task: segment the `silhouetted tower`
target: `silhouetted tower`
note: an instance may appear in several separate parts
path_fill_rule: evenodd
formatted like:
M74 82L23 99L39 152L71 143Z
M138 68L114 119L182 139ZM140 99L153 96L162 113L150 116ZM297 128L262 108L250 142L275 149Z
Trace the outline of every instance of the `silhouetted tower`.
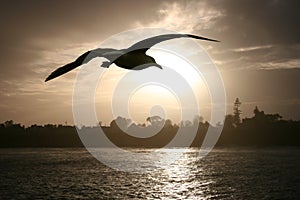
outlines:
M240 98L236 98L235 102L234 103L234 109L233 107L234 113L234 123L237 124L241 123L240 115L242 112L240 109L241 103L239 99Z

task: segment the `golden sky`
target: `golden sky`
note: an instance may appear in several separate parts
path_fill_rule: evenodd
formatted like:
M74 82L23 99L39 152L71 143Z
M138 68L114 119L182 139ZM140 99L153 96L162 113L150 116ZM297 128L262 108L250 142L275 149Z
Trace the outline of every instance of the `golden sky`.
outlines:
M299 55L300 46L299 1L272 0L260 1L256 0L240 1L229 0L219 1L210 0L204 1L108 1L69 1L61 2L28 0L30 1L4 1L0 9L1 39L0 70L0 122L10 119L27 125L35 123L41 124L50 123L73 123L72 108L72 94L77 70L44 84L44 79L55 69L77 58L81 53L99 46L104 41L111 36L121 32L137 28L150 27L162 28L183 33L189 33L221 40L217 45L212 43L197 41L209 54L222 75L227 95L228 113L231 113L233 101L238 96L242 102L243 116L250 116L255 105L268 112L278 112L286 118L300 119L300 93L299 89L300 61ZM152 101L141 101L142 97L151 95L155 99L161 98L159 103L167 108L176 121L177 109L176 100L172 95L157 86L153 86L140 91L132 96L132 103L129 107L133 117L137 121L142 121L151 110ZM105 104L110 102L110 93L115 83L126 71L112 66L105 75L106 77L96 96L98 115L105 124L110 122L111 116L107 115ZM195 81L194 89L199 89L198 98L204 100L202 107L204 117L209 118L209 107L208 95L205 89ZM163 53L158 53L153 50L151 55L162 62L174 59ZM116 41L113 48L127 48L125 41ZM89 65L100 66L101 60L96 58ZM191 75L187 73L188 79L192 81ZM175 66L177 62L168 64Z

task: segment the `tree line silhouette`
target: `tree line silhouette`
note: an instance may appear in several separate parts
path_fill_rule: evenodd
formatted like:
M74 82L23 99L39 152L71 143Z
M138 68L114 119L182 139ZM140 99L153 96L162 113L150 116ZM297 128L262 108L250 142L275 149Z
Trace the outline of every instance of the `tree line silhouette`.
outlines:
M290 120L283 120L279 114L266 114L255 107L252 117L241 119L240 116L241 112L240 107L241 103L237 97L234 105L234 113L226 116L224 122L213 126L203 119L202 117L196 116L193 121L183 121L178 124L174 124L170 119L165 120L158 116L152 116L147 118L145 124L135 124L129 119L118 117L111 122L109 126L103 126L99 123L106 136L116 145L120 147L162 147L169 143L175 136L179 129L185 134L189 134L194 130L198 131L190 147L200 147L204 138L208 128L216 129L224 124L222 132L216 146L239 146L243 145L268 146L281 145L296 146L300 146L300 121ZM84 147L79 137L75 126L65 125L55 125L51 124L45 125L32 125L28 127L15 123L11 120L0 124L0 147ZM87 127L83 126L78 128L82 130L92 130L92 134L99 134L97 127ZM135 135L142 135L146 136L151 135L148 137L140 138L126 133L135 133ZM94 147L101 147L101 141L95 141ZM180 142L174 146L183 146Z

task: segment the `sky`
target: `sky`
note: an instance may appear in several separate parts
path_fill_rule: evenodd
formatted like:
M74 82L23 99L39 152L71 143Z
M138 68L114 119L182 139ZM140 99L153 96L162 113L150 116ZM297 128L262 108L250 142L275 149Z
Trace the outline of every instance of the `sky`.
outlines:
M0 51L0 122L11 119L24 125L54 123L73 123L72 106L72 96L77 70L45 84L44 79L55 69L77 58L81 53L94 48L111 36L126 31L138 28L162 28L183 33L190 33L220 40L218 44L200 42L220 71L223 79L227 98L227 112L232 114L232 104L238 96L242 103L243 117L252 117L255 105L268 113L279 113L286 119L293 119L300 120L300 20L300 2L296 0L239 0L175 1L83 1L78 0L68 1L30 1L2 0L0 10L1 40ZM107 108L99 106L99 114L105 123L109 123L111 116L105 114ZM111 70L112 75L107 79L112 79L125 72L113 66ZM106 96L101 97L102 93L97 96L103 104L112 101ZM113 89L113 84L104 87L107 92ZM141 121L145 113L139 117L138 113L136 120ZM144 109L150 109L145 104ZM94 62L95 66L101 63ZM141 97L146 95L136 94Z

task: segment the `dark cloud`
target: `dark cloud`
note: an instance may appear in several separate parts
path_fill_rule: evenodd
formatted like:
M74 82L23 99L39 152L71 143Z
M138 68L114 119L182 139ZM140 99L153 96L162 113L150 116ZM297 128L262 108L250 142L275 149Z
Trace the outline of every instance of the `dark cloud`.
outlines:
M224 27L223 31L221 35L224 39L224 41L229 41L230 44L236 46L244 46L270 44L293 44L300 43L300 1L296 0L267 0L263 1L259 0L241 0L237 1L233 0L217 0L213 1L209 1L209 4L224 12L224 16L219 19L215 25L217 27Z
M206 1L208 5L222 12L222 17L217 18L214 23L214 27L208 30L199 30L199 33L211 36L222 41L222 45L214 46L210 52L213 58L219 61L219 66L225 69L243 69L248 68L253 69L299 68L300 66L300 20L300 1L294 0L267 0L263 1L257 0L242 0L238 1L232 0L213 0ZM271 48L259 48L259 47L269 46ZM201 27L201 23L197 26ZM245 49L240 51L237 49Z

